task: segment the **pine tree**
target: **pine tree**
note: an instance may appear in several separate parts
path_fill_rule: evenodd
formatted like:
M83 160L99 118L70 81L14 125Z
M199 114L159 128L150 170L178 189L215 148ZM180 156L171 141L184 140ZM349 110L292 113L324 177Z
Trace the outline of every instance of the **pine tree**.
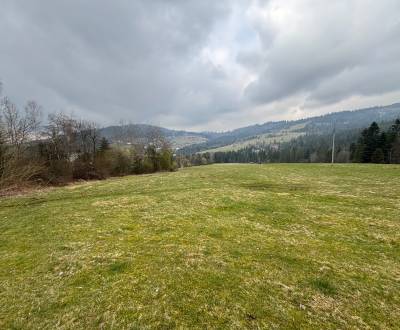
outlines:
M381 148L377 148L373 153L371 158L371 162L374 163L384 163L385 161L384 157L384 153L382 149Z
M400 164L400 136L397 136L392 145L391 153L391 157L390 161L391 163Z
M393 132L396 136L400 136L400 119L396 119L395 123L394 123L391 128L392 134Z
M101 140L99 150L99 151L103 153L104 152L110 149L110 145L108 140L104 137Z
M361 139L360 144L360 149L362 149L361 162L367 163L371 162L372 156L376 148L378 147L379 143L378 141L379 137L379 132L380 130L378 124L375 122L373 122L368 129L363 130Z
M383 152L384 158L384 162L387 162L389 159L389 154L391 147L390 138L389 138L387 133L386 132L382 132L379 136L377 142L377 148L375 151L379 149Z

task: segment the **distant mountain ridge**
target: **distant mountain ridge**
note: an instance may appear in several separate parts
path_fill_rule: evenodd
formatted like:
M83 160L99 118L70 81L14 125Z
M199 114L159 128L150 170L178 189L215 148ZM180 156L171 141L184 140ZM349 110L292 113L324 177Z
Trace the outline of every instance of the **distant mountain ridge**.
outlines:
M128 125L135 131L138 136L145 134L149 130L154 129L158 129L164 136L170 140L174 148L180 149L181 153L191 153L208 150L214 151L220 148L227 150L236 146L246 145L255 141L269 141L282 142L300 135L311 134L327 134L330 130L331 132L335 124L336 131L353 130L361 129L370 125L372 121L381 122L385 122L392 121L400 117L400 103L396 103L388 106L377 106L363 109L342 111L327 114L319 116L289 121L278 121L252 125L220 133L216 132L193 132L181 130L174 130L151 125L139 124ZM106 137L112 140L115 135L121 128L120 126L112 126L101 129L101 134Z

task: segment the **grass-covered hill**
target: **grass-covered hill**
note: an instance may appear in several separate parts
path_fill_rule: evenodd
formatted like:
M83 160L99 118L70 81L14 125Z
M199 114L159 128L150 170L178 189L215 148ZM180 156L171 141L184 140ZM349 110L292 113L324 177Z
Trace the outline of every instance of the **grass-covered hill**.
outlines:
M196 328L367 329L398 329L400 325L400 199L399 165L345 165L277 164L273 165L217 165L183 169L179 172L127 177L72 185L0 200L0 329L50 329Z

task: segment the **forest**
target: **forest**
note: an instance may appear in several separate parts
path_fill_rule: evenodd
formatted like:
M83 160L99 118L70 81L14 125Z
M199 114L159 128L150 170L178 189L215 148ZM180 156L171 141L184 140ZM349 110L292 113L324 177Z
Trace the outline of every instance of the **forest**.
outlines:
M266 144L254 146L249 146L242 149L223 152L207 153L198 153L186 156L182 155L177 158L178 163L184 166L188 164L197 165L201 165L213 163L325 163L332 162L332 134L309 134L299 137L288 142L276 144ZM367 128L360 131L356 130L342 130L335 134L335 150L333 160L337 163L392 163L396 164L400 163L400 118L391 123L383 123L380 127L375 121Z

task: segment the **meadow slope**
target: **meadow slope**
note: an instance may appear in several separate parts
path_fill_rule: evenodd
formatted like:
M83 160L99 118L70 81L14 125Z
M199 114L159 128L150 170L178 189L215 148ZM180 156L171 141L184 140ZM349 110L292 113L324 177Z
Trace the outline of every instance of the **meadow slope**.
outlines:
M0 200L0 328L82 329L163 328L363 328L399 329L400 323L400 166L374 165L347 165L276 164L272 165L216 165L184 169L177 172L128 177L79 184Z

